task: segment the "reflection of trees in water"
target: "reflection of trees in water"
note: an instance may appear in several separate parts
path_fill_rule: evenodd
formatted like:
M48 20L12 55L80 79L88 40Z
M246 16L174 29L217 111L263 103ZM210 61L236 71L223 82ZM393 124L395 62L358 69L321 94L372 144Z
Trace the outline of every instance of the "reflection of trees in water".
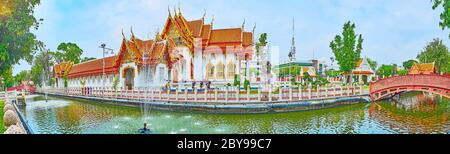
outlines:
M448 127L448 110L447 106L449 101L448 99L442 99L439 97L432 97L428 96L418 93L413 93L402 96L398 100L390 102L386 101L372 104L369 109L369 116L373 119L386 126L398 133L417 133L421 134L436 133L446 133L450 130Z
M93 103L89 101L81 100L73 100L67 100L73 102L66 106L58 108L53 108L42 110L32 110L38 126L50 126L54 127L58 126L58 128L38 128L43 131L43 133L82 133L84 129L96 127L102 123L109 121L115 117L122 116L138 116L139 114L138 109L135 108Z
M335 108L317 110L287 113L267 114L245 115L212 115L204 116L203 120L212 126L223 124L234 125L235 127L235 133L252 133L275 134L302 134L309 133L307 134L330 133L339 133L346 134L357 133L357 129L361 126L364 119L364 110L362 110L365 104L359 104L355 105L352 105Z

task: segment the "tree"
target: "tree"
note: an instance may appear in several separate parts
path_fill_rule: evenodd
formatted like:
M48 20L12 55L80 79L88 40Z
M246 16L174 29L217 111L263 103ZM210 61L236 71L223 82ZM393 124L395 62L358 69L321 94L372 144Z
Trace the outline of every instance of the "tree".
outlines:
M81 62L81 56L83 52L84 51L80 48L79 48L77 44L68 42L70 43L62 43L58 45L57 49L58 51L54 53L55 58L57 62L66 61L70 61L74 63L75 64L77 64Z
M21 59L25 59L27 62L31 62L33 53L38 50L41 50L43 46L42 42L37 40L35 35L30 31L33 29L38 30L40 22L44 19L37 20L34 16L34 9L40 2L40 0L16 0L14 1L0 1L1 10L0 11L0 76L7 77L11 77L13 73L9 73L13 65L18 63ZM7 83L11 86L13 84Z
M31 79L31 75L29 71L25 70L22 71L18 73L18 74L14 76L14 85L17 85L15 86L22 84L23 81L29 81Z
M410 59L412 60L408 60L402 63L404 64L401 66L403 66L405 70L410 70L410 69L413 65L418 63L418 61L416 60Z
M308 84L312 82L312 78L308 72L304 72L303 74L303 78L305 81L304 85L306 86L310 85Z
M343 29L342 36L340 35L336 35L334 39L330 44L330 48L331 48L340 67L341 71L346 72L344 73L349 73L356 67L356 63L360 58L360 54L362 50L362 45L363 41L362 36L361 34L357 35L354 30L355 28L355 24L354 24L349 21L349 22L345 23Z
M235 74L234 79L233 86L240 87L240 79L238 74Z
M31 78L34 83L39 86L42 86L45 81L45 85L49 85L51 84L50 80L51 81L50 77L52 72L52 67L54 64L54 53L48 50L44 50L46 51L39 52L35 57L33 61L33 65L31 69Z
M329 69L331 70L327 70L325 73L327 76L332 77L338 77L340 75L340 71L335 70L333 69Z
M12 67L8 67L10 68L6 69L6 71L2 73L2 76L0 76L0 79L3 78L3 83L6 88L11 87L12 87L14 83L13 74L12 76L13 72L13 71Z
M440 16L441 22L440 20L439 24L442 29L443 30L449 28L450 28L450 1L448 0L432 0L433 4L432 9L433 7L433 11L434 10L440 6L444 7L443 8L443 12L440 15ZM450 38L450 35L449 36Z
M81 59L81 63L84 62L92 60L93 60L97 59L93 57L83 57L85 58Z
M436 66L439 72L447 73L450 72L450 65L447 64L450 62L450 53L447 48L439 38L435 38L432 42L429 43L417 57L420 63L430 63L435 62L435 66Z
M44 82L42 82L43 79L44 77L43 73L44 74L42 70L43 70L45 69L41 66L43 65L33 65L31 69L31 79L35 84L37 86L41 87ZM50 80L46 80L46 82L50 83ZM48 83L47 85L49 85Z
M260 41L255 44L255 45L257 57L257 64L259 67L260 63L260 58L261 50L263 50L265 46L266 46L268 42L267 41L267 33L262 33L260 36L259 40ZM257 76L261 75L260 74L260 69L258 66L258 69L256 73Z
M378 67L377 74L378 74L384 77L388 77L391 76L396 75L396 71L397 73L396 68L397 70L396 65L387 65L383 64L379 69Z
M367 62L369 63L371 69L375 71L376 70L377 70L378 65L376 61L369 58L367 58Z

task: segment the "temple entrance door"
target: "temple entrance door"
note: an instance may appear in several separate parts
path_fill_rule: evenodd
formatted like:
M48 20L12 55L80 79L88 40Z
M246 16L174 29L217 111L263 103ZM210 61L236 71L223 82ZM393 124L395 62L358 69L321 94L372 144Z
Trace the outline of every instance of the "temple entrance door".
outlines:
M178 65L178 64L174 66L173 71L173 80L172 78L173 83L178 83L179 74L178 70L179 72Z
M125 70L125 88L128 90L133 90L134 82L134 69L130 68L129 68Z

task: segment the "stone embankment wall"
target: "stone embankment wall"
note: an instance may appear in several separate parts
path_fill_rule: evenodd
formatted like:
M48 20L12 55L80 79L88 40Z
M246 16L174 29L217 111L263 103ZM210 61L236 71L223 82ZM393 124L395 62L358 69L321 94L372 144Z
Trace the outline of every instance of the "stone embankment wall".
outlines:
M2 133L7 134L27 134L27 132L22 123L18 114L19 114L19 112L11 101L5 101L5 104L2 112L4 112L3 120L5 129L6 131Z

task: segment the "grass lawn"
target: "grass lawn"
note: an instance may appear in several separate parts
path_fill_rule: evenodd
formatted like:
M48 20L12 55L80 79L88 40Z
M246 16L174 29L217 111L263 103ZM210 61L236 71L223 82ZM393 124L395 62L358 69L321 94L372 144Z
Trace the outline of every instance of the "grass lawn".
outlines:
M3 118L4 112L3 114L4 101L2 100L0 100L0 134L4 134L2 133L6 130L4 130Z

